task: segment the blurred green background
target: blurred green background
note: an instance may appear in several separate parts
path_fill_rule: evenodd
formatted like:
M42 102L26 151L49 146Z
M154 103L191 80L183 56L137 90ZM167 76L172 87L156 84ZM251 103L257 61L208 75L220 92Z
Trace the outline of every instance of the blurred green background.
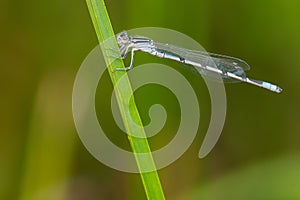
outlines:
M280 95L246 84L231 84L226 86L228 103L226 123L220 139L213 151L201 161L197 156L209 119L209 101L202 79L184 71L196 88L203 88L203 93L198 94L200 99L201 121L198 135L191 147L181 158L171 165L159 171L161 180L167 199L206 199L210 200L237 199L300 199L300 132L299 114L300 86L300 0L249 0L245 1L231 0L190 0L182 1L160 0L145 1L141 0L105 1L115 32L139 27L152 26L170 28L188 35L196 40L209 51L239 57L247 61L253 68L247 75L254 78L268 80L281 86L284 90ZM146 199L139 175L120 172L106 167L91 156L80 141L74 126L71 107L72 86L79 66L91 49L97 45L96 36L84 1L59 0L45 1L32 0L22 1L1 0L0 4L1 46L1 73L0 85L1 89L0 192L0 199L18 199L22 200L41 199L75 200L118 199ZM167 127L149 141L154 149L161 147L172 138L171 131L177 127L176 105L172 96L164 89L153 86L147 86L136 92L136 99L144 121L148 123L147 108L153 102L164 102L168 108L169 115ZM118 145L129 148L125 136L120 137L120 131L114 126L108 106L109 97L112 87L108 75L101 79L105 85L97 90L97 108L100 121L109 131L109 137ZM155 58L142 55L138 62L143 58L147 61L159 61Z

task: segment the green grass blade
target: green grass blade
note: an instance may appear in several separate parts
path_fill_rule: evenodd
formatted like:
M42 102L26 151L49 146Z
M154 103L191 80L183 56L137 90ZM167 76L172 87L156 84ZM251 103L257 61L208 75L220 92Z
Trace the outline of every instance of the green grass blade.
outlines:
M124 100L130 95L131 97L132 91L129 80L125 72L119 72L115 74L113 69L118 68L124 67L122 60L118 59L109 66L109 73L115 89L118 104L125 127L128 133L131 133L131 135L135 135L145 136L145 134L139 114L133 97L129 103ZM105 5L103 0L86 0L90 14L98 39L100 43L113 36L114 34ZM150 148L146 137L142 138L138 138L130 136L128 136L133 153L134 152L136 161L140 172L145 171L142 169L149 169L149 167L155 169L155 165L152 157ZM156 170L152 172L144 173L140 173L146 194L148 199L157 199L155 200L165 199L158 175ZM101 50L109 63L109 52L104 45ZM125 84L119 85L117 86L116 84L121 77L126 79ZM114 40L109 48L118 49L117 44L115 40ZM131 119L141 127L137 128L132 124ZM140 156L136 153L147 153L148 156ZM129 113L125 111L128 106L130 111Z

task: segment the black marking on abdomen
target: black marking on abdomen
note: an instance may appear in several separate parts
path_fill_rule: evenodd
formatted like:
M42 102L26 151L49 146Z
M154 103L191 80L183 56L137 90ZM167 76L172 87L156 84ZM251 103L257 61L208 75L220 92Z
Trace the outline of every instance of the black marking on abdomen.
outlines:
M185 63L185 59L181 57L179 57L181 63Z

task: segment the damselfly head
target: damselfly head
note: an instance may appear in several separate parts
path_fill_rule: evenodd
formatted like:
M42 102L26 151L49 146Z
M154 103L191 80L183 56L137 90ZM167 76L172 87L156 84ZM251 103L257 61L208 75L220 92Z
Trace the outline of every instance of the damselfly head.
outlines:
M119 33L116 35L117 42L120 47L125 45L129 43L130 42L130 38L127 33L126 31L123 31Z

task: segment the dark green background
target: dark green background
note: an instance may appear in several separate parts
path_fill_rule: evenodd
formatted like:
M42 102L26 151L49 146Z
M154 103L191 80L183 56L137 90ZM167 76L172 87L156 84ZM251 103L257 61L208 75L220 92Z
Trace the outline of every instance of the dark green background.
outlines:
M162 183L167 199L288 199L300 199L300 131L299 114L300 86L300 0L249 0L245 1L231 0L190 0L182 1L160 0L145 1L141 0L106 1L115 32L140 27L152 26L170 28L188 35L197 41L209 51L242 58L248 62L253 69L247 74L253 78L268 80L281 86L284 90L280 95L246 84L234 84L226 85L228 108L226 122L221 138L212 152L204 159L200 160L197 156L209 119L209 101L203 81L193 74L183 71L195 88L203 90L199 94L201 113L201 121L198 135L191 147L182 157L171 165L159 171ZM79 66L89 51L97 45L96 36L84 1L57 0L47 1L30 0L26 1L16 1L2 0L0 6L1 77L0 82L1 92L0 107L1 111L0 170L0 199L77 199L145 199L144 193L139 175L128 174L116 171L103 165L91 156L81 143L75 129L72 117L71 103L72 87ZM137 91L136 98L143 120L148 123L147 108L153 102L163 102L169 113L168 123L161 133L150 140L153 149L163 147L172 137L172 131L176 130L178 122L176 100L166 89L155 86L148 86ZM116 144L128 149L126 137L120 136L110 117L107 97L112 87L107 76L102 79L104 86L98 88L96 101L98 113L101 123L112 133L107 133ZM147 61L158 62L159 59L141 55L137 62ZM175 63L175 69L182 70Z

